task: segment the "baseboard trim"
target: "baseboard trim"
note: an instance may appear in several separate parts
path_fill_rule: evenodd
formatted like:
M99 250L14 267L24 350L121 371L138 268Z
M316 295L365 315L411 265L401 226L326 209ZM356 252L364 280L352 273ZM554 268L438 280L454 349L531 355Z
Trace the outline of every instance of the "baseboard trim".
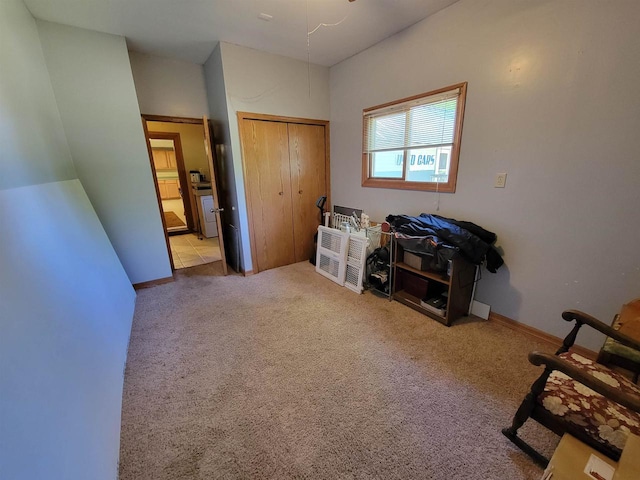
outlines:
M547 343L551 345L556 349L560 347L562 344L563 339L560 338L530 326L523 324L512 319L494 312L490 312L488 320L519 332L530 337ZM574 345L571 350L589 359L595 360L597 356L597 353L585 347ZM569 334L570 328L567 331Z
M247 270L249 271L244 271L243 274L246 278L246 276L250 276L254 275L254 271L252 270Z
M173 282L175 277L171 276L167 277L140 283L133 284L133 289L138 290L148 288L155 286Z

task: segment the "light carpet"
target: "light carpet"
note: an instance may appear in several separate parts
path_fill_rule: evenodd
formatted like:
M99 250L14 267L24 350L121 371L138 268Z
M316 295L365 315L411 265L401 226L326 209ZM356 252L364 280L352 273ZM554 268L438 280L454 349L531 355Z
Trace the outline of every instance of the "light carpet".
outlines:
M220 264L182 270L175 282L139 291L125 376L122 419L120 480L247 479L538 479L543 471L500 434L540 371L525 359L530 350L553 351L551 347L501 326L471 317L446 327L398 303L366 293L360 296L318 275L310 263L300 263L250 276L213 276ZM531 421L520 432L550 456L559 438Z

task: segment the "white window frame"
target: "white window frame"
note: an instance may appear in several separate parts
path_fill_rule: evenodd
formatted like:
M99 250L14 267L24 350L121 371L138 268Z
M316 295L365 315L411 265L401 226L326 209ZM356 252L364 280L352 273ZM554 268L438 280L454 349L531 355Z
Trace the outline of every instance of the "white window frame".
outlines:
M462 130L466 98L467 82L463 82L426 93L371 107L363 110L362 187L369 187L443 192L451 193L455 192L456 186ZM448 159L449 171L447 182L439 182L407 181L406 176L410 148L405 147L398 150L404 150L402 178L390 178L374 177L372 173L372 160L375 150L371 150L367 142L367 133L369 129L369 124L376 114L396 108L409 108L413 106L419 106L431 103L444 95L457 92L458 96L453 141L451 145L451 153ZM435 173L440 173L440 150L435 161L436 163ZM406 131L410 127L405 126Z

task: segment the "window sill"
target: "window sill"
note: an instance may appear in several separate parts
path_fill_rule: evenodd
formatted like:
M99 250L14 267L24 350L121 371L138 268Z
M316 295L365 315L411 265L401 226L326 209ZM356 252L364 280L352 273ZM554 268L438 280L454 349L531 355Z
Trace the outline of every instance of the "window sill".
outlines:
M367 178L362 181L362 187L382 188L406 190L426 191L448 193L455 193L455 184L451 184L454 182L435 184L437 183L416 182L388 179L381 179Z

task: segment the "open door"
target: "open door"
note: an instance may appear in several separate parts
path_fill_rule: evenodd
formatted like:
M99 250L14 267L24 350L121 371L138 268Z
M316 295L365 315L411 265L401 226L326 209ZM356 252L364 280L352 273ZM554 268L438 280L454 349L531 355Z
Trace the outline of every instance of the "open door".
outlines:
M225 251L223 235L223 227L220 213L223 209L219 206L219 197L217 187L217 181L215 168L213 158L213 151L211 139L209 122L208 118L204 115L203 120L205 150L207 155L211 177L211 184L213 199L213 208L211 209L211 213L215 213L218 233L219 246L221 254L221 259L223 272L224 276L228 274L228 270Z
M171 267L172 275L175 269L173 255L171 249L167 227L164 215L163 216L161 195L159 190L158 181L155 169L153 165L153 159L152 150L149 138L149 134L146 121L142 117L142 124L148 152L149 160L151 164L151 170L153 177L157 200L160 212L164 235Z

